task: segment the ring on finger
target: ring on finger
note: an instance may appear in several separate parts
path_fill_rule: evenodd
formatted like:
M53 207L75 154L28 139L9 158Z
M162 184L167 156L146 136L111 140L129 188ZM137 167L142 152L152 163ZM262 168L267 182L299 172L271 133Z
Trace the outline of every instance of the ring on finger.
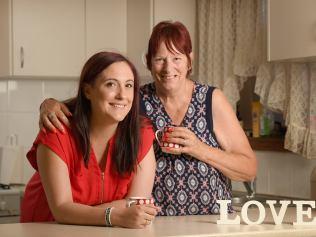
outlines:
M47 117L51 120L54 118L55 114L53 112L49 112L51 113L48 113Z
M68 118L64 115L63 115L60 117L64 120L66 120Z

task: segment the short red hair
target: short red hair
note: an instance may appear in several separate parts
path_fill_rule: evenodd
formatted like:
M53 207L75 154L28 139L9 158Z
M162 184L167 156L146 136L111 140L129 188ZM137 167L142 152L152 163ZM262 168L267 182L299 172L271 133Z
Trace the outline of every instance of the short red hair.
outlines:
M171 52L175 52L173 45L176 50L183 54L187 56L190 67L189 66L188 74L190 74L192 70L192 63L190 55L192 51L192 45L190 35L186 27L180 22L162 21L156 25L153 29L149 42L146 57L147 69L151 70L152 65L151 60L156 54L161 43L161 42L165 42L167 49Z

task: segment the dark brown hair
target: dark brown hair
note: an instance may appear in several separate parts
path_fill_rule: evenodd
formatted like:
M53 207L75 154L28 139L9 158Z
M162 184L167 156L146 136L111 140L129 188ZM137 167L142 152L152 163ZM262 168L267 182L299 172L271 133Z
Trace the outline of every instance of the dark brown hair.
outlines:
M87 84L93 85L101 72L114 63L119 62L126 62L132 70L134 78L134 97L131 109L124 119L120 121L116 130L114 138L114 148L112 154L112 158L115 164L117 171L120 175L134 171L137 163L137 158L140 140L140 129L139 106L139 80L137 72L133 64L126 58L120 54L111 52L99 52L89 58L82 69L77 96L72 100L66 103L70 110L73 114L71 123L76 137L77 142L83 157L86 168L89 162L91 148L89 123L91 115L91 107L90 102L86 97L84 93L84 85Z
M147 69L151 70L152 65L151 60L156 54L161 43L165 42L167 48L170 52L174 52L173 46L181 53L186 55L190 67L187 74L190 74L192 70L192 63L190 55L192 51L192 45L190 35L186 27L180 22L162 21L156 25L153 29L149 42L146 57Z

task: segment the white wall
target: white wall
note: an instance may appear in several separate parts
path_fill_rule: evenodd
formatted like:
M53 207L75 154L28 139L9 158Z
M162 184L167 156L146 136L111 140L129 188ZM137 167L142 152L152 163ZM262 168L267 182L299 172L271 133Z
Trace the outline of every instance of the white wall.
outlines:
M268 194L298 198L310 198L310 176L313 168L316 167L316 160L308 160L296 154L288 152L256 151L256 155L258 160L258 169L256 185L257 183L257 193ZM239 182L233 182L233 190L240 191L245 191L243 184Z

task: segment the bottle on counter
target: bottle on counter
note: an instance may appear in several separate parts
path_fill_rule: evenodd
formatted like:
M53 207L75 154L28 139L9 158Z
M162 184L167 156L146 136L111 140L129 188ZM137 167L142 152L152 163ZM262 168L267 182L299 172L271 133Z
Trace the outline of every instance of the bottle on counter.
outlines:
M260 122L261 108L262 110L261 105L259 101L256 101L252 102L252 133L254 138L260 137Z
M273 113L267 109L265 108L264 108L260 116L260 136L269 136L271 133L273 129L274 125L273 117Z

